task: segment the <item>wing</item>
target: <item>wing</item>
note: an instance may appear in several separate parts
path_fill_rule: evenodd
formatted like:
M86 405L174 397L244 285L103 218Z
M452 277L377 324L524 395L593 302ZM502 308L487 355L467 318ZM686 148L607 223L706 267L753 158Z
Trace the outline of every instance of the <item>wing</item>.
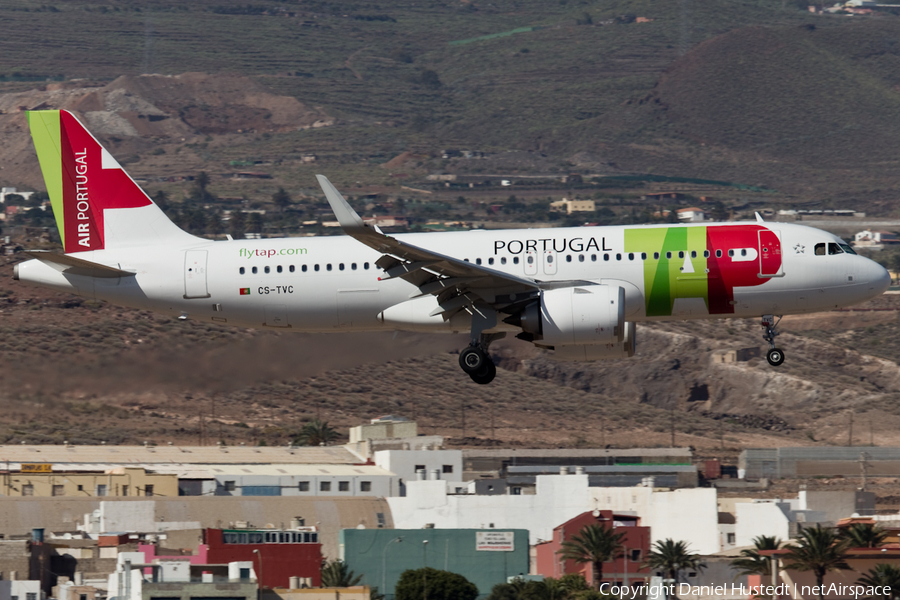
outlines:
M382 279L401 278L417 286L419 291L412 294L411 298L432 294L437 297L439 306L431 316L441 315L445 320L462 309L470 313L479 311L478 305L483 303L498 311L510 312L538 295L543 286L539 281L509 274L444 255L403 242L381 232L378 228L365 223L324 175L316 176L344 232L359 241L385 255L375 263L387 273Z

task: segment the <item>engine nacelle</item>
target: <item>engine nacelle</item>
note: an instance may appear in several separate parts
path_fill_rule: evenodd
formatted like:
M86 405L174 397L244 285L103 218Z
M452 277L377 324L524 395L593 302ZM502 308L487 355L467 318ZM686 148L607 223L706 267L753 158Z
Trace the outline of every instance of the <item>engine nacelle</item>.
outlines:
M553 346L615 344L623 341L625 334L624 320L625 292L622 287L605 285L571 287L544 291L541 295L541 304L540 308L542 345Z
M636 327L634 322L627 322L624 327L625 333L623 341L618 343L606 344L574 345L556 346L551 358L562 361L571 361L582 362L606 359L627 358L634 355L636 348Z

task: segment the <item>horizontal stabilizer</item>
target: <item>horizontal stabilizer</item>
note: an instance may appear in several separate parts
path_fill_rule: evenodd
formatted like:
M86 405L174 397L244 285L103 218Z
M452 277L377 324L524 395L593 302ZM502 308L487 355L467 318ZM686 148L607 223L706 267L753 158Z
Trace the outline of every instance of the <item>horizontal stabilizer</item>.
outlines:
M74 256L42 250L32 250L25 253L63 273L90 277L107 278L116 278L134 276L135 273L73 257Z

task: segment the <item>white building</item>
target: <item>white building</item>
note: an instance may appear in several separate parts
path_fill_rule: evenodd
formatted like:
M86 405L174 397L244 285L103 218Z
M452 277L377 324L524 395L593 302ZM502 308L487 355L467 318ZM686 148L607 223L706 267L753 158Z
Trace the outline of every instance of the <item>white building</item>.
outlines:
M183 557L167 559L158 557L153 563L145 564L145 558L142 552L120 552L117 557L116 571L109 575L108 598L119 600L142 600L145 592L151 597L163 597L160 592L167 592L164 597L177 599L187 596L192 597L223 598L231 591L231 597L250 599L256 596L257 580L252 561L241 561L231 562L226 565L198 565L194 567ZM233 584L226 587L223 595L222 584ZM192 574L192 570L203 572Z
M690 207L686 208L676 210L679 221L684 222L700 222L705 220L706 216L703 210L696 207Z
M2 580L0 583L0 600L42 600L44 597L41 590L40 581L24 580Z
M448 491L453 492L459 487L464 487L462 483L463 467L463 456L461 450L382 450L374 453L374 461L377 466L398 476L401 482L399 495L404 495L406 485L410 482L421 479L444 480Z
M477 495L448 493L444 482L430 480L408 482L406 497L388 498L396 529L420 528L430 524L437 528L493 528L528 527L531 545L551 539L554 527L588 510L605 509L641 516L642 525L651 526L651 542L671 538L688 542L692 551L703 554L718 552L720 548L717 513L716 490L712 488L685 489L672 491L656 491L650 487L601 488L588 486L588 475L540 475L536 477L535 495Z
M0 190L0 204L5 203L7 195L20 195L26 200L36 192L31 192L17 191L17 188L13 187L2 187Z
M216 496L360 496L385 497L400 494L399 476L379 466L364 465L310 464L303 465L197 465L197 470L206 470L216 479Z
M805 495L801 492L801 498L784 500L776 499L771 500L761 499L754 499L749 502L735 503L736 522L735 529L735 543L736 547L753 546L753 538L763 535L772 536L785 541L792 538L791 523L817 523L827 521L827 516L825 512L808 510Z

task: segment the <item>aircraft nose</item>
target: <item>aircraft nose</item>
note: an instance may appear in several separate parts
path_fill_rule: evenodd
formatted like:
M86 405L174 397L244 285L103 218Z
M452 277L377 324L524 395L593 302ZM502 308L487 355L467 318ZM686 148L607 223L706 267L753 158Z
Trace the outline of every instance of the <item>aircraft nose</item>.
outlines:
M879 264L870 260L867 266L866 280L869 284L872 291L880 295L886 291L891 284L891 277L888 271Z

